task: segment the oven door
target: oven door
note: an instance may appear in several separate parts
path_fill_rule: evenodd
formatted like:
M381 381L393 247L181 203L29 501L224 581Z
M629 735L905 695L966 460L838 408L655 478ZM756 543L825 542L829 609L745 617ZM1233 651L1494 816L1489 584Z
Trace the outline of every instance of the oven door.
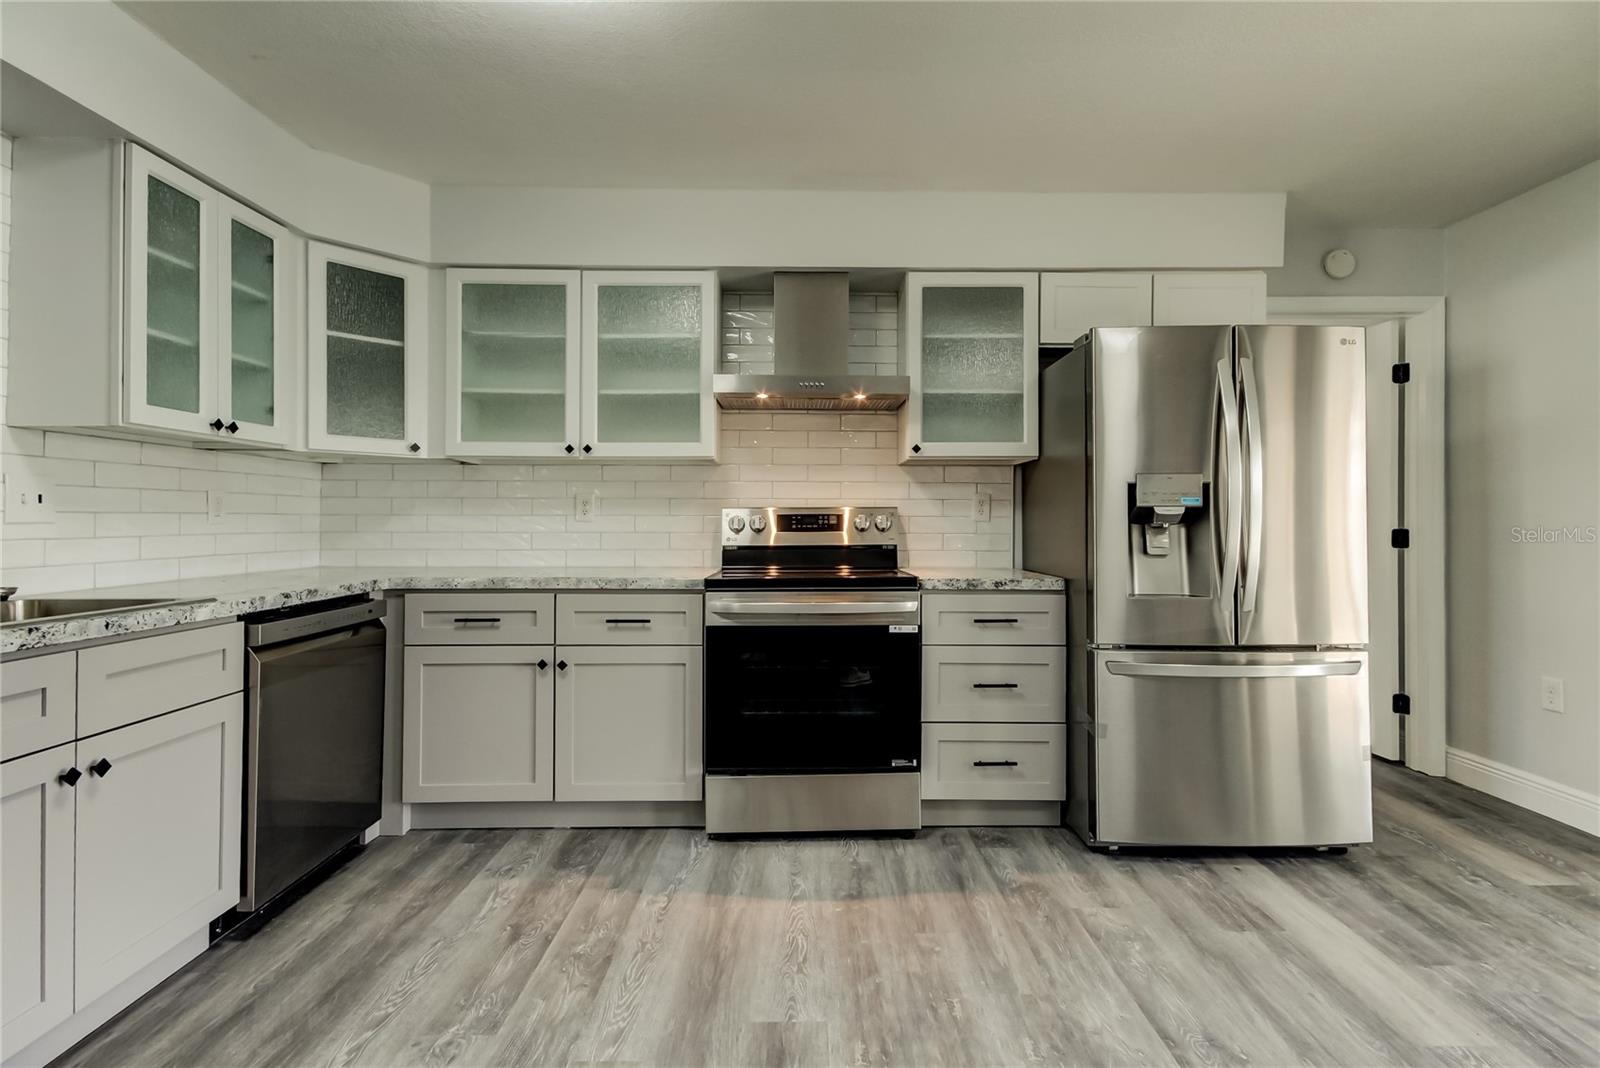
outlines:
M920 658L919 603L916 591L842 592L773 592L709 594L706 609L706 767L708 774L781 774L916 771L920 754Z

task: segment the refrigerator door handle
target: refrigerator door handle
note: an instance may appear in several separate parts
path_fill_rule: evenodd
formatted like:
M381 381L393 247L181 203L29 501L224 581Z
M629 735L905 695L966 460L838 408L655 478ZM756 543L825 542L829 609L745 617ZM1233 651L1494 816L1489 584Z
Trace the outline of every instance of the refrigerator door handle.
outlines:
M1114 661L1106 663L1106 670L1112 675L1127 676L1233 678L1324 677L1359 674L1363 663L1353 660L1311 663L1265 664L1192 664L1131 662Z
M1226 529L1221 550L1221 573L1217 596L1229 598L1230 609L1238 583L1240 564L1238 554L1241 543L1243 520L1243 488L1240 480L1243 464L1239 416L1233 372L1229 359L1225 357L1216 363L1217 392L1222 416L1222 440L1226 477Z
M1246 616L1254 612L1258 596L1264 501L1264 464L1260 433L1260 409L1252 358L1243 355L1239 361L1241 382L1243 387L1243 413L1248 446L1245 450L1249 469L1249 497L1246 511L1248 523L1247 544L1242 566L1243 590L1239 632L1242 636L1246 630Z

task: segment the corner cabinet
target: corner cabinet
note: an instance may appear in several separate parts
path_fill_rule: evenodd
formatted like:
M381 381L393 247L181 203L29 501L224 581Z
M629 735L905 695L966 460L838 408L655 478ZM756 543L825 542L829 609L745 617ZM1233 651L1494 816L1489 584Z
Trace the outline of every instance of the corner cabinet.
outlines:
M901 422L901 461L994 460L1028 461L1037 457L1038 322L1038 274L1029 273L915 273L907 274L902 304L903 330L910 394Z
M428 456L428 270L424 266L312 241L308 247L307 292L308 443L311 450L350 454Z
M580 443L581 373L580 330L581 307L580 272L501 269L450 269L446 271L446 455L466 457L575 456Z
M718 285L715 271L636 272L632 271L582 272L582 393L579 455L597 457L715 459L718 441L717 410L711 388L718 347Z
M1185 271L1163 272L1114 271L1110 272L1049 272L1041 275L1040 343L1047 345L1071 345L1091 328L1163 325L1221 325L1264 322L1266 311L1266 281L1264 271Z

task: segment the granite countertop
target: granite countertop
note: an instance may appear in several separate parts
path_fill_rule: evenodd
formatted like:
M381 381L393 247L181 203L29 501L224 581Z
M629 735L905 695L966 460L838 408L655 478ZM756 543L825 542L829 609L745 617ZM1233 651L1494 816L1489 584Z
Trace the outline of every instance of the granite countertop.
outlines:
M501 571L494 569L396 569L356 568L317 568L210 577L55 594L51 597L148 598L176 603L69 618L49 619L0 627L0 655L203 622L345 596L389 590L437 590L460 589L701 591L707 572L703 569L647 569L631 568ZM1021 570L919 570L922 589L933 591L1047 591L1063 589L1062 579Z

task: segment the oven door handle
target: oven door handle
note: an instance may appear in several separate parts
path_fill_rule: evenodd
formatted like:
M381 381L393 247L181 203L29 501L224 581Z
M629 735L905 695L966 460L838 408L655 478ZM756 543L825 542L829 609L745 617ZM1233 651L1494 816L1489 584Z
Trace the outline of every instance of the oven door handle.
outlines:
M914 615L919 605L917 600L893 601L811 601L801 602L779 601L751 602L707 599L707 611L718 615L773 616L817 615L872 615L895 614Z

